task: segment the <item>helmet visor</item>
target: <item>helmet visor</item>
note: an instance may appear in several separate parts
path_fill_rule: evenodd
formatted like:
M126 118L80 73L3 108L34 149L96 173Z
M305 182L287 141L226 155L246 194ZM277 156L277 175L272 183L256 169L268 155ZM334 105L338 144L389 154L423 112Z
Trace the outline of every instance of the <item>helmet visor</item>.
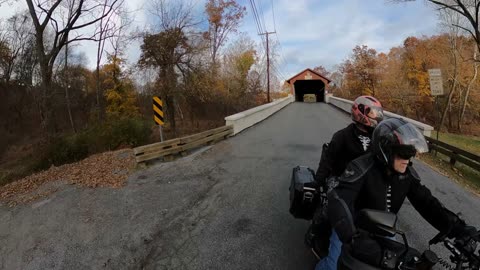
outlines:
M408 160L416 155L417 151L415 147L412 145L396 145L392 146L392 153L402 159L407 160Z
M411 123L406 124L401 126L394 130L393 132L401 145L410 145L414 147L417 153L423 153L428 152L428 145L422 133Z
M369 118L372 124L372 127L375 127L383 120L384 116L383 109L380 107L367 107L365 111L365 115Z

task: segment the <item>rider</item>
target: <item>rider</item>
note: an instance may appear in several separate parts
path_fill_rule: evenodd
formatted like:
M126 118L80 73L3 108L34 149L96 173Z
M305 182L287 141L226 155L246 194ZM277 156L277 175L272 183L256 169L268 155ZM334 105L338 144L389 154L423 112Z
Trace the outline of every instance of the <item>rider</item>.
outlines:
M448 237L456 237L474 233L477 229L466 225L464 221L442 205L439 200L432 195L429 189L420 183L421 179L413 167L410 160L418 153L423 153L429 151L425 138L416 127L402 119L392 118L380 123L373 133L372 144L372 152L364 155L351 162L339 178L339 184L328 195L329 200L328 211L329 219L334 230L330 239L330 249L329 256L322 260L317 265L316 270L336 269L342 243L350 243L357 233L354 220L356 213L362 209L373 209L397 213L400 209L405 199L408 198L412 205L421 215L427 221L440 232L448 233Z
M318 168L316 172L316 182L313 184L315 187L322 186L326 189L326 178L334 176L340 176L349 162L369 151L372 132L379 122L383 120L383 109L381 103L375 98L371 96L361 96L355 99L351 109L351 116L353 123L335 133L327 147L324 146ZM306 244L311 247L315 254L318 258L326 256L328 252L329 240L331 233L331 229L321 204L316 211L311 229L307 233L305 239ZM315 237L320 240L318 242L312 241ZM322 246L314 246L317 242Z

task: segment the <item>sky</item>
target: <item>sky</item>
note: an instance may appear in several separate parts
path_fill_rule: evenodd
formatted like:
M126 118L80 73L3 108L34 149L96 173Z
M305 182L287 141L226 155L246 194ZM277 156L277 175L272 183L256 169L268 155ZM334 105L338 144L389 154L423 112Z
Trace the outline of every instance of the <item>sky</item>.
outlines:
M400 46L405 38L409 36L434 35L440 31L435 8L421 0L406 3L394 4L387 0L254 0L264 30L277 33L270 35L270 41L280 43L277 51L279 55L274 63L273 72L283 80L287 79L305 69L321 65L331 70L349 56L356 45L366 45L380 52L388 52L391 47ZM148 24L153 19L147 0L127 0L126 2L134 20L131 24L132 28L143 30L148 28ZM254 40L260 43L261 41L254 18L250 0L238 0L238 3L246 7L247 11L239 30L246 33ZM7 18L16 12L26 7L25 1L20 0L13 4L0 6L0 18ZM88 66L94 68L96 53L94 44L85 43L75 49L85 53L88 60ZM140 42L133 42L124 49L129 63L136 63L140 54ZM201 17L206 0L191 0L194 8ZM236 37L232 36L230 41Z

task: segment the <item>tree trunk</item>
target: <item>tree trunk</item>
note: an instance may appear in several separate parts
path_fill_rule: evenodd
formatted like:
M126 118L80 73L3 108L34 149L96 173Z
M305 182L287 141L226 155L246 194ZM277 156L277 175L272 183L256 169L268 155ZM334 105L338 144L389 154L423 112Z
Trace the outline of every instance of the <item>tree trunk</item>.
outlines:
M176 129L175 112L174 97L169 95L167 96L166 97L166 108L168 116L168 119L170 123L174 137L176 137L177 132Z
M43 131L48 138L53 134L53 130L51 126L50 99L51 80L52 74L52 68L48 64L48 62L44 59L40 59L40 65L42 81L42 86L39 105L39 109L41 125Z
M447 102L443 111L442 116L439 127L438 128L438 132L440 132L443 125L445 121L446 115L449 110L452 98L456 88L457 82L457 77L458 73L457 69L457 65L456 44L456 39L450 42L452 42L452 46L451 50L453 58L454 64L453 83L448 97Z
M480 64L476 61L477 57L477 52L475 48L474 57L474 74L467 87L467 88L464 99L463 100L462 110L460 115L459 118L459 130L461 133L462 129L462 123L465 113L466 107L468 103L468 99L471 88L477 77L478 71L478 64Z
M452 120L452 104L450 103L448 111L448 125L449 131L453 129Z
M447 113L449 110L450 105L454 92L456 88L456 83L457 83L456 79L454 79L451 90L450 91L447 101L447 102L443 111L439 127L438 126L438 131L439 133L441 129L445 122L446 117Z
M100 98L100 71L101 51L101 44L102 40L100 39L98 43L97 52L96 71L96 104L97 116L100 121L104 120L103 119L103 115L101 111Z
M67 108L70 122L72 129L74 132L75 133L77 132L75 127L72 115L70 100L69 94L69 90L70 86L69 83L68 64L68 44L66 44L65 49L65 93Z

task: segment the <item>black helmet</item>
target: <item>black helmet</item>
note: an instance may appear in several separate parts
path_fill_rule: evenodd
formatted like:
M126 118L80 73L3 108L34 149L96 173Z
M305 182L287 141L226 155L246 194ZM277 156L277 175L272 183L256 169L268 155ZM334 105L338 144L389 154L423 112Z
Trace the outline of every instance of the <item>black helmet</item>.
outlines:
M409 159L419 153L424 153L428 151L428 146L424 136L422 134L413 124L409 123L402 119L396 118L390 118L381 122L380 122L373 132L372 141L372 150L377 159L385 165L393 166L393 160L394 154L405 159Z

